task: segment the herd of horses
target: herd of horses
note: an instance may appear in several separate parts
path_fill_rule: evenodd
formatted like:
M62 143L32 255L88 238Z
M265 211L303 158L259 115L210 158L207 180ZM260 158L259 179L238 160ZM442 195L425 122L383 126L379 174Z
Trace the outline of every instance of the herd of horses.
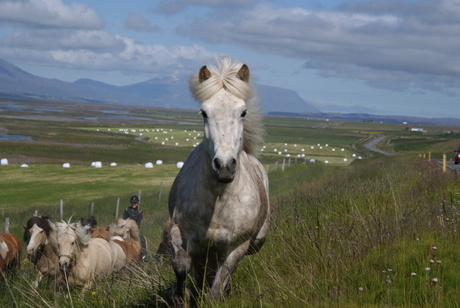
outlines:
M129 270L135 264L141 260L141 248L140 231L135 221L119 219L117 224L112 224L105 228L98 226L94 217L82 218L79 223L61 222L53 222L46 216L32 216L25 224L23 238L26 244L27 256L28 260L33 263L37 271L37 277L33 284L36 288L44 277L50 277L59 282L67 282L71 285L83 286L83 291L87 289L99 278L106 277L113 273ZM0 270L2 274L9 270L13 271L20 265L22 253L22 247L18 238L10 233L0 234Z
M260 112L247 66L229 57L221 57L213 64L204 66L190 78L190 91L200 104L204 127L204 139L188 157L172 185L168 202L169 216L160 249L170 250L172 267L176 276L176 282L168 291L169 298L175 306L181 306L191 299L192 292L218 299L226 295L230 288L230 277L245 256L258 252L266 240L269 228L270 210L267 172L256 157L263 135ZM32 217L27 223L24 235L27 245L28 256L38 269L37 285L44 276L51 276L82 286L85 291L98 278L123 269L139 260L140 247L139 232L134 221L127 220L103 229L83 221L79 223L54 223L45 217ZM186 284L190 273L195 283ZM199 286L190 290L189 285Z

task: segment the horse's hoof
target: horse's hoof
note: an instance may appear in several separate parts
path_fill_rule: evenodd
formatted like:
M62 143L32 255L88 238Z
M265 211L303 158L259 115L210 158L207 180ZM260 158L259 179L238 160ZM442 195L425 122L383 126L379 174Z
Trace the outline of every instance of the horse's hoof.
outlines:
M175 307L183 307L187 305L190 299L191 295L190 291L189 291L186 287L182 295L177 294L177 287L175 283L174 285L167 290L169 300L171 304Z

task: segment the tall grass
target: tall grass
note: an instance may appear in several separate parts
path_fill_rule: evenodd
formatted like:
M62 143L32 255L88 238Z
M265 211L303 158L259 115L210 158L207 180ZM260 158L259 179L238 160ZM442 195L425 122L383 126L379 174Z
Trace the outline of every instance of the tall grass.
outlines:
M459 252L457 230L459 222L458 206L460 202L459 181L453 174L444 173L425 161L414 161L409 157L400 157L361 161L350 168L342 170L333 175L312 183L291 181L289 177L298 178L298 172L308 173L309 169L299 170L287 176L286 181L291 189L272 198L273 211L271 236L260 255L244 263L235 276L235 280L244 275L251 283L252 292L246 292L253 295L252 304L256 304L258 295L264 306L280 307L329 306L454 306L460 304L459 281Z
M397 157L360 160L348 167L333 167L322 164L297 165L286 170L270 173L271 187L272 220L269 238L260 253L245 258L232 277L232 291L226 301L203 301L198 304L204 307L315 307L333 306L348 307L415 306L444 307L460 305L460 262L457 230L459 226L460 181L455 174L442 172L435 166L425 161L405 156ZM0 297L0 305L28 307L101 307L166 306L167 288L173 284L174 276L168 263L143 263L130 275L115 276L100 282L88 293L82 295L78 289L57 288L52 282L41 285L37 291L30 289L33 273L31 266L25 262L14 279L8 280ZM155 247L159 242L160 224L166 212L166 203L149 212L153 216L144 221L157 221L142 226Z

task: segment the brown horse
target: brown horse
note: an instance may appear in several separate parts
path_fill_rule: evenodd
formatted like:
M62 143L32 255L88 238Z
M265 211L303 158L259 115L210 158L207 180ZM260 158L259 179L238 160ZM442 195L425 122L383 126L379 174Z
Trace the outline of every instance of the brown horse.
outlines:
M126 220L120 219L117 224L111 224L107 229L111 236L114 241L124 246L125 251L127 258L131 264L140 260L141 250L140 233L138 227L135 221L130 219ZM121 239L123 240L124 244L122 244Z
M123 250L125 252L126 258L126 266L130 266L138 262L140 258L141 251L141 247L140 246L134 239L130 238L123 238L119 236L112 236L111 239L114 243L118 244Z
M102 227L98 226L97 221L94 216L88 216L90 217L81 218L80 223L83 226L88 226L90 227L91 237L94 238L101 238L110 241L110 234L107 229Z
M34 282L34 286L37 287L44 276L53 277L60 281L62 277L58 262L59 260L59 252L57 242L57 237L54 224L45 216L42 217L34 216L27 221L24 232L23 238L27 245L28 260L34 264L36 269L38 272L36 281Z
M9 269L13 270L19 267L21 258L22 250L20 242L18 238L14 235L10 233L4 233L0 235L0 273L3 275L4 272Z

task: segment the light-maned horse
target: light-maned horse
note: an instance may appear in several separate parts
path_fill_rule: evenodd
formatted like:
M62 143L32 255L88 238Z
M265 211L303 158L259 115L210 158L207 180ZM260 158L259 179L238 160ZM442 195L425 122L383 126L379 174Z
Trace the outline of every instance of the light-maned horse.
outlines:
M44 276L55 278L59 282L62 278L61 272L59 266L59 251L57 241L57 234L54 223L51 222L47 216L34 216L29 218L24 229L23 239L27 244L27 248L28 259L35 267L38 272L36 281L34 282L34 286L37 287Z
M190 78L190 89L193 95L201 104L201 113L204 123L204 139L194 150L185 162L174 182L169 195L170 235L173 256L172 265L178 282L169 290L171 298L176 305L182 305L189 292L185 285L187 274L192 268L198 289L205 285L209 297L218 298L226 294L229 288L230 277L245 255L257 252L265 241L269 228L270 211L267 173L256 157L263 138L261 118L248 67L226 56L217 60L214 65L204 66Z
M133 220L129 219L125 220L123 219L119 219L117 224L111 224L107 229L111 236L118 236L124 239L127 246L128 252L127 258L132 262L136 262L139 261L141 253L141 234L138 227L137 223Z
M83 286L83 292L92 286L95 280L109 276L115 270L119 270L125 265L120 265L120 256L115 254L120 253L126 260L123 250L116 244L100 238L91 238L91 234L88 231L88 227L84 227L79 224L72 224L63 222L61 223L56 223L57 229L57 239L59 246L59 263L62 271L71 273L69 283L81 286Z
M0 274L3 275L8 269L13 271L20 266L20 262L22 253L22 249L21 244L18 238L14 234L8 233L0 234Z

